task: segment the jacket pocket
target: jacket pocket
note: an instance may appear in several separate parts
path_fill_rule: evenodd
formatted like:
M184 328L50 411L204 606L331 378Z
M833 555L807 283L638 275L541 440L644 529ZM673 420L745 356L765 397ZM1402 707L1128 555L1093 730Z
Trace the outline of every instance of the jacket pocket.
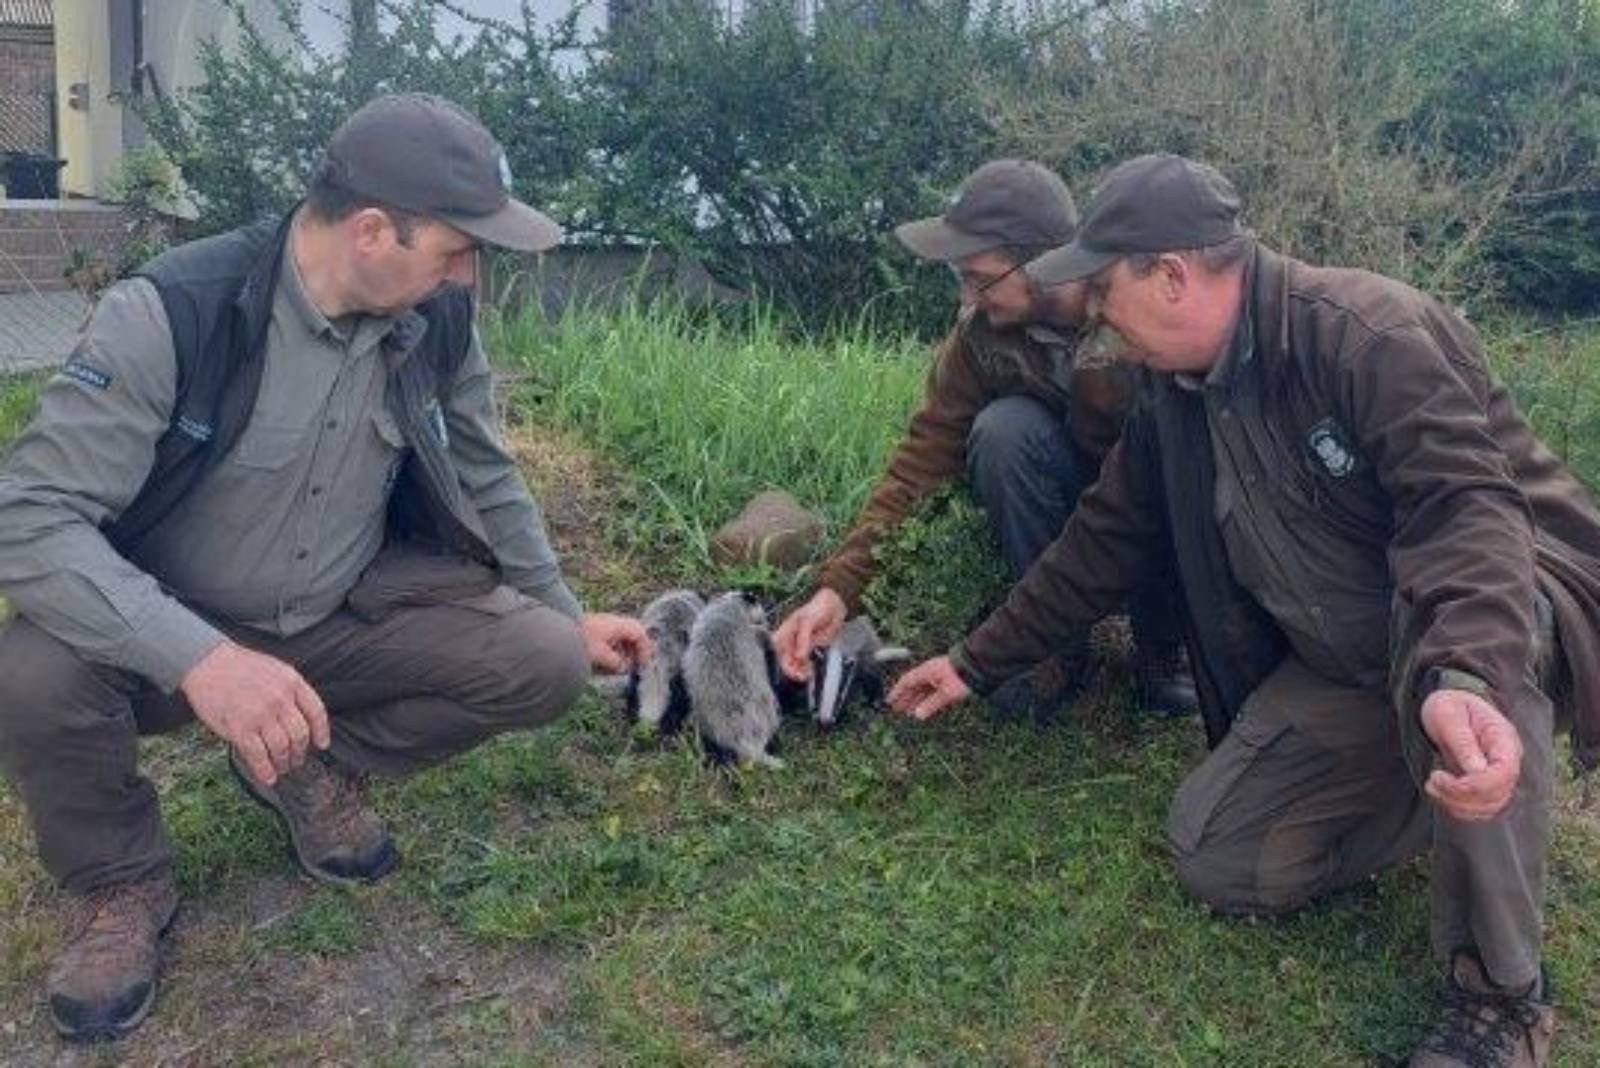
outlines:
M254 470L279 470L288 464L297 454L302 444L305 431L298 427L251 424L242 434L231 455L232 463Z

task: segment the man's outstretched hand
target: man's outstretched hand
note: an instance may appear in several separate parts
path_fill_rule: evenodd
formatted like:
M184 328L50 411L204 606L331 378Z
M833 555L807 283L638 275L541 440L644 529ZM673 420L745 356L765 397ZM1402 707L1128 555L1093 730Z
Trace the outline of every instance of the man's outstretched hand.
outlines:
M638 620L628 617L604 613L584 614L580 624L580 630L591 664L600 671L614 674L623 672L640 665L652 654L652 644L644 627Z
M1480 695L1464 690L1440 689L1426 696L1421 711L1422 727L1439 751L1443 767L1432 770L1425 784L1426 793L1452 817L1462 820L1482 821L1497 817L1509 802L1518 782L1523 749L1516 727L1497 709Z
M236 749L254 778L267 785L302 764L309 746L325 750L331 742L326 709L317 693L291 665L225 640L199 661L184 677L179 687L199 720Z
M922 662L899 678L887 697L888 704L895 710L921 720L929 719L950 705L968 697L972 692L956 671L948 655Z
M784 619L772 636L774 650L781 669L791 680L804 681L811 675L810 654L816 646L830 644L836 637L848 616L847 606L839 594L827 587L819 588L809 600Z

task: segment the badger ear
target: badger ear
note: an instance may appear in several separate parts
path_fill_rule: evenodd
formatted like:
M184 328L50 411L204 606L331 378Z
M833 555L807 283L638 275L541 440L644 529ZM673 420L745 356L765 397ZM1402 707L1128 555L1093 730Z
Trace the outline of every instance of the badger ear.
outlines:
M873 652L871 659L875 665L882 665L903 662L913 659L913 655L908 648L901 646L891 646L881 648Z

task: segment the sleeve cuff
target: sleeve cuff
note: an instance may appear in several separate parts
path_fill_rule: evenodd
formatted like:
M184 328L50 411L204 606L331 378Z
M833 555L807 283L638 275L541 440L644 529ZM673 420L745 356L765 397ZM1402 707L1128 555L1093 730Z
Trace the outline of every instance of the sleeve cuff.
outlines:
M567 616L576 622L581 621L584 611L579 601L564 582L557 582L547 587L536 591L529 591L530 595L557 611Z
M957 643L947 654L957 674L972 692L980 696L986 696L995 688L995 684L973 664L962 643Z
M226 639L224 634L177 601L165 597L136 626L134 635L124 647L123 666L148 678L167 695L176 691L184 678L195 665Z

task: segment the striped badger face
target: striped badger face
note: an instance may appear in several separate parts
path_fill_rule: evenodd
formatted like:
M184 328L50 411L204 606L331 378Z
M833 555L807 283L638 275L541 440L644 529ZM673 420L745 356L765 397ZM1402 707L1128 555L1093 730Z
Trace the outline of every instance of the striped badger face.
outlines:
M856 700L875 703L881 700L883 691L883 676L889 665L909 661L912 653L906 648L884 646L871 624L863 615L846 621L832 645L813 651L813 668L808 697L813 716L819 725L829 727L837 723L845 708Z

